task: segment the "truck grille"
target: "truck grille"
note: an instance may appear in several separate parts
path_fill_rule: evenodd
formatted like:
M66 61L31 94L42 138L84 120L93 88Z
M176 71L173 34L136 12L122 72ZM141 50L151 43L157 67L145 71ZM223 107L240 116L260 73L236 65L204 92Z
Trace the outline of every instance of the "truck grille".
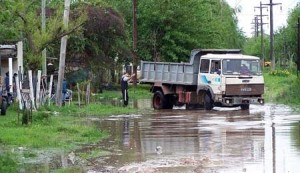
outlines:
M226 85L226 96L239 96L262 95L264 92L264 84L229 84L231 85Z

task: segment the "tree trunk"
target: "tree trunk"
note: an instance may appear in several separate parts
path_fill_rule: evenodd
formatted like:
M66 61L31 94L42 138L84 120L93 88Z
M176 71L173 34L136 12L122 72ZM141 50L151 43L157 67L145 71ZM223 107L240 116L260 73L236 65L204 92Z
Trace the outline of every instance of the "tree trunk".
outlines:
M64 77L65 61L66 52L67 40L68 36L67 35L63 37L62 36L61 43L60 54L59 69L58 80L57 84L56 99L56 104L57 106L61 106L62 104L62 82ZM65 28L68 28L69 15L70 5L70 0L65 0L65 7L63 19L64 24Z

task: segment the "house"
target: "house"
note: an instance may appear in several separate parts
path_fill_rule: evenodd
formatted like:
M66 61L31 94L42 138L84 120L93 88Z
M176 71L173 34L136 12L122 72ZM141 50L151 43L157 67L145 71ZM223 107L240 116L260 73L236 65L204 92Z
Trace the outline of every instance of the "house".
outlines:
M1 44L0 42L0 67L1 81L0 79L1 84L4 84L4 79L6 71L7 72L9 72L9 79L11 86L12 84L12 82L13 74L16 73L20 72L23 73L23 44L20 40L20 42L13 42Z

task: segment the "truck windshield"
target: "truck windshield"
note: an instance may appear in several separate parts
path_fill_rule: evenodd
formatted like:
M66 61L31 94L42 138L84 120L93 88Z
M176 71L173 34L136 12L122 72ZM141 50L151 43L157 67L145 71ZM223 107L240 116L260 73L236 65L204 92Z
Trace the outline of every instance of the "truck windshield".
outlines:
M254 60L236 59L226 59L222 61L222 73L226 75L262 75L260 64L260 61L258 60Z

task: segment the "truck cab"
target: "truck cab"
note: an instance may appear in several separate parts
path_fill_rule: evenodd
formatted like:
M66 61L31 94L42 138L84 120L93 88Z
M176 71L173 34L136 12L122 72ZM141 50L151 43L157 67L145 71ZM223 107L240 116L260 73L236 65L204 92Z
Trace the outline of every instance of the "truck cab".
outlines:
M210 98L207 98L213 105L208 105L210 108L214 105L222 106L241 106L242 109L249 109L249 104L263 104L265 100L261 97L264 93L264 79L262 73L260 64L260 60L258 57L239 54L207 54L202 56L200 62L199 77L197 87L197 93L202 90L206 88L210 89Z

